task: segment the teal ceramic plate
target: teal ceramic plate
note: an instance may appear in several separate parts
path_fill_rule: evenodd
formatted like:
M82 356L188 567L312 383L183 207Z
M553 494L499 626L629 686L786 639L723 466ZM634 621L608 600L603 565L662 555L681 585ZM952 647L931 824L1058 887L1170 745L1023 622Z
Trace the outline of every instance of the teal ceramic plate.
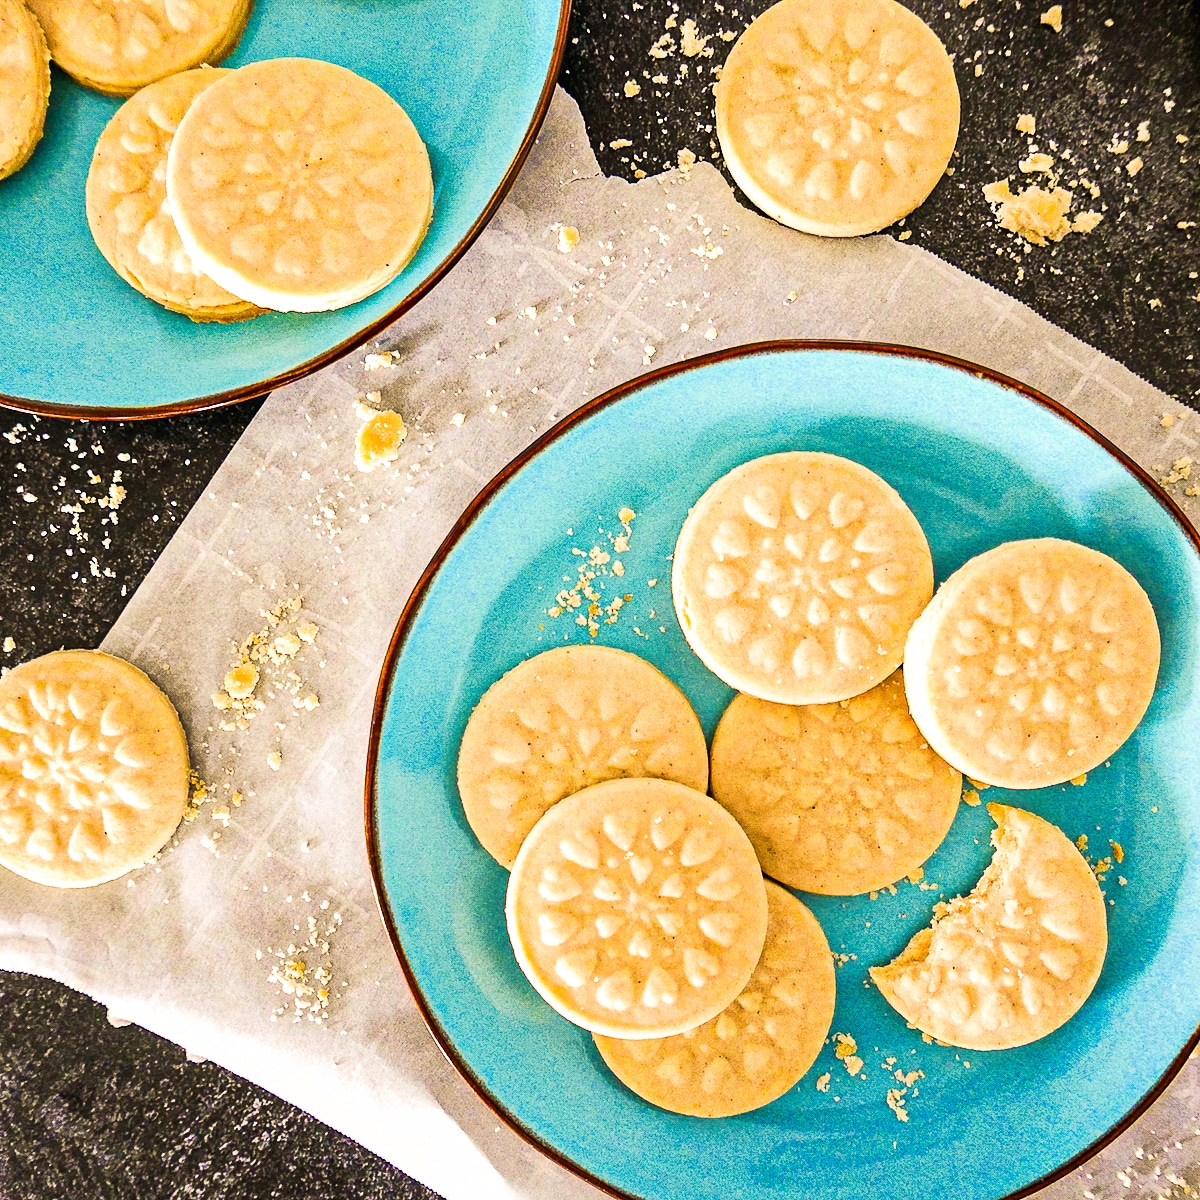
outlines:
M281 56L321 58L351 68L386 89L406 110L429 148L435 185L432 226L414 258L392 284L357 304L333 313L267 315L235 325L197 324L142 297L114 273L91 241L84 210L84 186L96 139L121 102L84 89L55 67L45 136L27 167L0 184L0 402L32 412L90 417L156 417L259 395L316 369L366 341L418 300L461 256L511 185L549 105L565 42L570 0L323 0L256 0L246 31L226 66Z
M665 1200L858 1200L863 1197L982 1200L1023 1194L1067 1169L1132 1119L1182 1064L1200 1017L1200 541L1148 477L1079 420L1023 386L960 362L902 348L789 344L746 348L654 373L590 404L558 426L483 491L442 547L400 620L380 683L367 792L367 831L381 908L403 966L433 1033L471 1084L519 1133L614 1194ZM456 752L468 715L487 686L527 655L589 635L569 617L548 616L556 592L577 575L573 547L605 546L623 505L637 512L623 578L601 577L605 596L630 595L615 624L600 624L599 640L647 657L685 690L710 735L732 693L691 654L672 615L669 554L688 508L712 481L751 457L796 448L830 451L862 462L898 488L928 533L939 581L970 557L1004 540L1049 535L1078 540L1116 557L1139 578L1155 605L1163 637L1162 671L1152 707L1132 739L1083 785L986 795L1031 809L1088 842L1093 858L1125 854L1106 874L1111 946L1097 989L1076 1017L1052 1036L1020 1050L977 1054L925 1043L865 982L867 966L889 960L928 919L935 900L969 890L990 858L987 810L962 806L948 838L924 870L937 889L904 883L875 899L805 896L843 962L833 1029L856 1038L865 1076L852 1079L828 1047L798 1086L766 1109L711 1122L667 1114L635 1098L606 1071L588 1035L557 1016L529 987L511 955L502 915L506 875L476 843L464 819L455 786ZM895 1070L925 1072L905 1096L903 1123L886 1103ZM828 1092L814 1085L828 1071Z

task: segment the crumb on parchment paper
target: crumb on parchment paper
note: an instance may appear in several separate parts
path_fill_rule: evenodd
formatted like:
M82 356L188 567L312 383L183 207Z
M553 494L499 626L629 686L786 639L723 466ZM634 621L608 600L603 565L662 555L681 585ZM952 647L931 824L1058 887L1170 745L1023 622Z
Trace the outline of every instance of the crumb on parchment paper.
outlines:
M340 995L335 989L332 963L330 957L332 940L342 923L341 913L335 911L329 914L330 900L324 899L318 904L316 913L307 915L304 927L293 926L293 931L307 935L298 943L292 942L285 948L256 950L256 959L262 960L266 955L275 959L267 978L267 983L275 985L280 1003L271 1012L271 1021L289 1017L296 1022L304 1020L317 1024L324 1024L330 1016L330 1001ZM307 891L299 898L303 901L313 903ZM285 902L291 902L294 897L288 896Z

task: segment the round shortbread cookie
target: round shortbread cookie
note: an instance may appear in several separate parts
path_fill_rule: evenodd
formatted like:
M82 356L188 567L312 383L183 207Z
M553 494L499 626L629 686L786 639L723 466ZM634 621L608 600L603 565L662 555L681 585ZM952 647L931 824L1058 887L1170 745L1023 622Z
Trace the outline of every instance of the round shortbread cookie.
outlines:
M712 789L714 797L735 816L752 841L765 873L797 889L826 895L852 895L882 888L913 872L938 848L956 817L963 777L929 748L909 714L901 671L867 692L836 704L784 706L742 694L735 697L719 723L712 746Z
M153 857L170 838L186 809L190 764L184 731L169 700L149 678L129 663L97 651L71 650L51 653L16 667L0 680L0 864L33 882L69 888L90 886L112 880Z
M50 92L49 54L45 37L35 15L19 0L0 0L0 180L12 175L27 162L42 135Z
M229 291L263 307L286 311L326 311L351 304L385 287L410 260L424 236L432 215L433 184L428 154L418 132L401 106L379 87L341 66L293 57L251 64L220 80L195 101L180 124L168 156L167 193L184 246L200 268Z
M731 50L716 89L716 122L720 146L732 176L755 205L782 223L805 232L827 236L854 236L883 229L924 202L946 169L958 135L960 106L953 65L939 38L920 18L893 0L782 0L753 21Z
M149 83L205 63L217 63L237 45L250 13L250 0L27 0L44 27L52 58L61 68L84 85L112 96L128 96Z
M932 594L933 575L930 551L921 526L893 487L862 465L827 453L796 451L755 458L716 481L697 502L684 523L675 548L672 578L673 601L686 639L707 667L737 690L785 704L827 703L859 694L885 679L901 663L907 631Z
M1025 789L1060 784L1098 766L1125 742L1145 714L1154 690L1160 658L1159 630L1149 598L1133 576L1112 558L1075 542L1046 538L1006 543L974 558L949 577L909 633L905 660L905 682L912 715L933 748L970 778L997 786Z
M1078 1011L1097 983L1107 948L1106 908L1097 880L1076 847L1057 827L1026 811L992 803L987 809L998 825L991 835L996 854L971 894L937 906L932 926L917 933L894 962L868 972L884 997L909 1024L949 1045L975 1050L1006 1049L1030 1043L1054 1031Z
M651 664L622 650L586 645L558 647L521 663L492 685L472 712L461 743L457 770L458 786L468 821L485 849L503 865L510 868L526 835L551 805L586 787L612 778L650 776L673 780L703 792L708 787L708 751L701 724L683 693Z
M716 1015L737 997L749 980L762 951L767 923L767 903L762 875L749 840L728 812L704 794L676 782L640 778L611 780L585 789L549 808L524 841L510 876L506 902L507 926L517 961L536 991L565 1018L593 1032L626 1038L663 1037L696 1027Z
M685 1115L710 1118L738 1115L764 1106L788 1092L818 1057L833 1018L836 986L834 963L824 933L812 912L790 893L770 881L766 883L768 914L767 932L761 958L746 988L721 1014L695 1029L668 1038L633 1040L593 1035L601 1057L618 1078L638 1096L662 1108Z
M97 141L86 184L86 210L89 227L98 248L117 273L138 291L167 308L200 321L238 321L265 311L232 295L196 269L181 242L167 202L165 182L167 153L177 126L196 95L231 72L221 69L202 68L174 75L143 88L117 111Z

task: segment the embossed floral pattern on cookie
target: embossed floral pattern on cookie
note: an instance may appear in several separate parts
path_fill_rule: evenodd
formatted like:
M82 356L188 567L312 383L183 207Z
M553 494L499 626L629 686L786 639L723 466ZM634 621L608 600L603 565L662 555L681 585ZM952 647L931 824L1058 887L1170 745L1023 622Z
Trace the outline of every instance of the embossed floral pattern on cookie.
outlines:
M510 877L506 907L509 934L518 962L535 989L564 1017L592 1031L627 1038L660 1037L690 1029L719 1014L746 985L759 958L766 932L767 904L761 872L748 839L731 816L710 798L681 784L657 779L621 779L599 784L568 797L550 809L524 841Z
M937 849L951 826L959 804L963 777L931 750L909 714L901 671L873 689L837 704L789 706L738 695L726 711L714 737L712 753L713 795L738 818L754 845L766 873L797 889L823 894L852 895L887 886L914 871Z
M836 237L877 231L908 213L923 201L943 173L956 141L959 121L959 97L952 64L938 37L914 14L893 0L783 0L754 20L731 51L716 89L718 137L731 172L752 200L769 215L806 232Z
M778 885L767 880L768 926L762 955L747 986L722 1013L697 1028L668 1038L633 1040L594 1035L598 1049L610 1069L637 1095L669 1111L709 1118L730 1116L762 1107L785 1093L805 1074L821 1050L833 1016L836 985L833 961L820 923L802 903Z
M885 679L900 664L907 630L932 594L932 562L926 539L916 519L893 487L861 465L830 454L796 451L754 459L717 480L699 500L685 522L676 545L672 581L675 608L688 643L711 670L738 690L783 704L836 702L864 691Z
M932 928L920 931L893 963L870 970L871 978L891 1005L912 1025L942 1042L969 1049L988 1050L1016 1047L1045 1036L1071 1018L1090 994L1100 974L1107 948L1106 909L1096 878L1078 850L1058 828L1029 812L991 803L987 809L998 825L992 837L996 850L992 862L971 894L938 906Z
M219 81L194 102L178 129L168 157L167 192L180 234L194 262L229 291L262 306L287 311L321 311L353 303L388 283L411 258L429 225L433 187L428 155L412 122L399 104L380 88L343 67L307 59L277 59L246 66Z
M20 0L0 0L0 179L4 179L21 168L29 158L42 135L50 90L49 58L45 38L37 20Z
M1095 768L1120 747L1141 720L1152 698L1159 666L1160 638L1153 607L1136 579L1114 559L1075 542L1048 538L1006 543L969 561L946 581L910 633L906 655L906 686L913 717L933 748L970 777L1002 787L1031 788L1065 782Z
M0 680L0 864L36 882L63 887L83 887L113 879L152 857L170 836L183 815L188 791L188 755L183 731L171 703L147 677L129 664L96 651L58 651L17 667Z
M511 866L527 833L547 809L563 797L611 778L648 776L670 779L704 792L708 783L708 751L701 724L682 692L652 665L625 651L599 646L566 646L542 653L518 665L489 689L471 714L459 752L457 779L468 821L485 848L504 866Z
M234 49L252 7L248 0L82 0L29 0L29 5L41 20L55 62L83 84L113 95L129 95L149 83L206 62L214 65Z

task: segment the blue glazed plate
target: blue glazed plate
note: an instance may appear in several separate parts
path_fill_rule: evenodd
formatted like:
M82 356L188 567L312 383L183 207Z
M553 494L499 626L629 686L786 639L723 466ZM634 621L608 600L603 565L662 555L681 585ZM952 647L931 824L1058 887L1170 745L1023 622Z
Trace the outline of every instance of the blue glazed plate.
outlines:
M245 32L227 67L278 56L317 57L348 67L383 87L405 108L429 148L435 185L433 224L414 258L392 284L357 304L330 314L269 314L235 325L197 324L144 298L120 279L95 248L84 213L84 187L95 141L121 102L85 89L54 67L46 133L29 164L0 187L0 403L36 412L91 417L165 416L257 395L316 369L366 341L419 299L461 256L511 185L548 107L565 43L569 0L476 0L467 8L458 0L257 0Z
M658 1200L847 1200L870 1196L984 1200L1022 1194L1066 1170L1131 1120L1181 1065L1200 1022L1200 654L1200 542L1149 478L1081 422L1021 385L960 362L900 348L785 343L746 348L655 373L589 405L553 430L485 490L444 544L401 618L380 682L368 775L367 834L381 909L412 987L436 1037L472 1085L519 1133L612 1193ZM608 594L630 595L615 624L600 624L599 641L643 655L683 687L710 735L732 693L691 654L672 614L669 555L688 508L717 477L754 456L798 448L831 451L864 463L898 488L928 533L939 582L970 557L1005 540L1050 535L1078 540L1114 556L1133 572L1152 598L1163 634L1162 670L1153 704L1135 735L1083 785L985 795L1031 809L1088 842L1094 858L1125 852L1106 874L1111 948L1096 990L1075 1019L1040 1043L1008 1052L976 1053L927 1044L865 983L867 966L888 961L929 918L934 902L970 889L991 857L986 808L962 806L946 842L925 866L927 890L906 882L874 899L804 896L840 955L835 1030L853 1035L865 1064L863 1078L851 1078L829 1046L798 1086L766 1109L711 1122L667 1114L638 1099L607 1073L588 1035L559 1017L529 987L510 953L502 914L507 874L479 847L465 822L455 785L456 751L472 705L501 673L535 652L589 636L572 618L547 615L564 578L577 576L571 548L605 544L623 505L637 511L623 579L601 578ZM896 1070L925 1072L905 1094L906 1123L885 1102Z

